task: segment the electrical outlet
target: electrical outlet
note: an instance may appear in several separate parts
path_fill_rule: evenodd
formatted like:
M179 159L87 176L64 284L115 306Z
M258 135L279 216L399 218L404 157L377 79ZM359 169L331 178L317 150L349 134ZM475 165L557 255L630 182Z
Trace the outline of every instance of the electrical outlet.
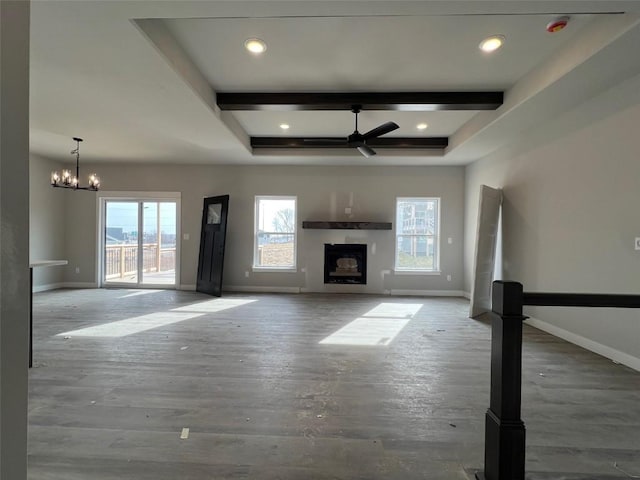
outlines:
M245 277L248 278L249 276L249 271L245 271Z
M80 268L78 267L75 268L75 273L78 274L80 273Z
M189 240L190 238L190 234L188 233L184 233L183 236L183 240Z
M635 240L635 250L640 250L640 237L636 237Z
M446 276L448 282L449 280L449 283L452 279L452 276L450 274Z
M448 237L448 244L452 244L453 243L453 239L452 237Z

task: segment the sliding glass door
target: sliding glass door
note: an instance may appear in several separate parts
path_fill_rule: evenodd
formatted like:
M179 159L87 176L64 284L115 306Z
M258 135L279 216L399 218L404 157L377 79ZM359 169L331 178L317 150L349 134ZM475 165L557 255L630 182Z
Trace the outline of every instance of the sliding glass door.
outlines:
M104 230L102 260L102 284L109 286L153 286L176 287L177 255L177 201L163 200L156 201L142 200L117 200L105 199L103 204L104 220Z
M146 284L175 286L176 280L176 202L146 202L142 203L142 233L142 254L141 283Z

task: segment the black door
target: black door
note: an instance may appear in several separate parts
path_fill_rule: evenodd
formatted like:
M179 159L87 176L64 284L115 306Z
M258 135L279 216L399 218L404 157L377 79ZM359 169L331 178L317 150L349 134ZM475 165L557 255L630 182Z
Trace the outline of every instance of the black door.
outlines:
M196 291L221 297L226 229L229 195L210 197L204 199L199 259Z

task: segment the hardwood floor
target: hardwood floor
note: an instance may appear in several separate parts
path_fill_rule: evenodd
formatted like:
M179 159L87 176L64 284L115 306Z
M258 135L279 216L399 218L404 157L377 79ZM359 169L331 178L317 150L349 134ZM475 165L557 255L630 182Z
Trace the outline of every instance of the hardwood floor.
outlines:
M467 319L468 301L449 298L407 298L360 295L226 295L220 300L193 292L114 290L65 290L34 295L34 367L30 372L29 437L29 480L178 480L231 479L466 480L465 469L480 468L483 462L484 418L489 396L489 324ZM527 427L527 478L554 479L628 479L614 464L631 474L640 475L640 374L525 325L523 380L523 418ZM188 439L180 439L184 427L189 429Z

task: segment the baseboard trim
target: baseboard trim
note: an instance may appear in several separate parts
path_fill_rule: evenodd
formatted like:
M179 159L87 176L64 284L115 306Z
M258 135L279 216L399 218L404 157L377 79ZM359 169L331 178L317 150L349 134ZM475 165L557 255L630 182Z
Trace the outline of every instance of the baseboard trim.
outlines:
M251 293L293 293L297 294L300 293L300 287L264 286L227 286L223 287L223 291L228 292Z
M463 297L465 292L457 290L421 290L399 289L390 289L390 295L395 296L428 296L451 297Z
M640 371L640 358L635 357L574 333L553 325L547 322L534 318L530 318L524 322L529 325L563 339L571 343L575 344L618 363L623 364L637 371Z
M66 282L62 283L60 288L66 288L87 289L98 288L98 284L95 282Z
M182 284L176 287L177 290L190 291L195 291L196 289L196 285L194 284Z
M471 293L469 292L463 291L462 294L463 294L462 296L467 299L470 300L471 298Z
M32 289L33 293L38 293L53 290L64 288L66 287L66 284L62 282L58 283L39 285L34 285Z

